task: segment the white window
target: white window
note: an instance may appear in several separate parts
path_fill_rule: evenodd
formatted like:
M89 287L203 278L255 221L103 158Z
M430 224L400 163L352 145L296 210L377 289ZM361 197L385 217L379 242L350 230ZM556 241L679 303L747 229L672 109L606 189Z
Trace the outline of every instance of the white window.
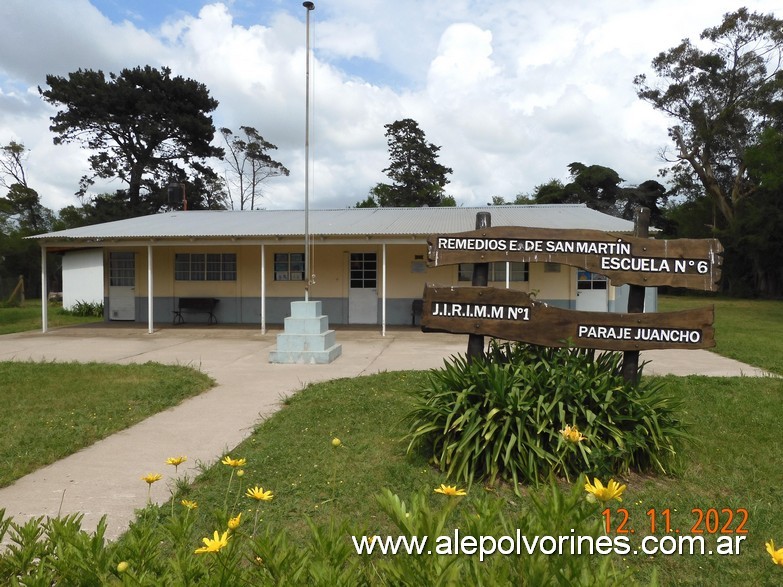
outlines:
M236 281L237 271L236 254L232 253L176 253L175 258L175 280L182 281Z
M304 253L274 253L274 277L275 281L304 281Z

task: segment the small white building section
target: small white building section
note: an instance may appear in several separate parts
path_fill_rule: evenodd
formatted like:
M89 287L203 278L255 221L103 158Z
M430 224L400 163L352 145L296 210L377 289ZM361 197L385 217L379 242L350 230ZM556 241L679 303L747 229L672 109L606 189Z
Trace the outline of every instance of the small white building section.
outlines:
M62 257L63 301L63 308L71 309L79 302L102 304L104 300L104 254L103 249L87 249L70 251Z

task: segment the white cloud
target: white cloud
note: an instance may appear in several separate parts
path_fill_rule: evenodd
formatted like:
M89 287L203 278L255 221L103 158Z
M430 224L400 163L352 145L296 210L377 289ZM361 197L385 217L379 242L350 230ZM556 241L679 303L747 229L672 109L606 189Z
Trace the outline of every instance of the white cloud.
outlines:
M352 58L364 58L376 60L381 56L374 31L369 23L363 23L351 18L342 18L334 21L327 22L318 27L313 44L317 46L320 52L331 57L351 59ZM351 34L344 34L349 30Z
M442 35L438 49L438 54L431 63L428 82L430 86L442 88L444 92L457 92L463 89L471 90L478 84L498 74L498 69L491 60L492 50L492 33L469 23L458 23L450 26Z
M613 0L599 3L451 0L331 0L318 3L312 16L312 117L313 201L315 206L349 206L364 198L375 183L386 180L381 170L389 164L384 125L407 116L418 121L430 141L442 147L439 161L455 170L446 189L463 205L483 204L496 194L508 199L554 177L565 179L569 162L609 165L632 184L653 178L661 164L657 152L668 143L665 118L635 96L633 76L649 70L651 59L687 36L695 40L705 27L719 24L722 14L737 8L728 0L681 2L673 0ZM107 18L109 4L116 15L116 0L3 0L0 4L0 143L19 140L32 150L28 164L30 181L51 208L74 204L79 177L87 172L87 152L72 146L53 146L48 126L53 110L42 102L37 91L48 74L64 75L81 67L109 72L139 65L170 66L175 73L203 82L220 104L213 117L217 127L251 125L279 148L273 155L291 169L291 177L269 180L262 207L299 208L303 206L305 65L305 11L301 4L267 0L210 2L176 3L176 8L158 2L153 16L134 4L135 15ZM755 10L769 12L775 9L770 0L758 0Z

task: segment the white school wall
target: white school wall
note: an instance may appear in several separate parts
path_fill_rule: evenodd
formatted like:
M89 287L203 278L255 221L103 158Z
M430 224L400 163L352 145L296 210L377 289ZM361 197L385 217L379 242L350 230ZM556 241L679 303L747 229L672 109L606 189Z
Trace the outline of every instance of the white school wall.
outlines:
M104 276L103 249L73 250L62 256L63 309L71 309L79 302L94 303L98 304L104 302Z

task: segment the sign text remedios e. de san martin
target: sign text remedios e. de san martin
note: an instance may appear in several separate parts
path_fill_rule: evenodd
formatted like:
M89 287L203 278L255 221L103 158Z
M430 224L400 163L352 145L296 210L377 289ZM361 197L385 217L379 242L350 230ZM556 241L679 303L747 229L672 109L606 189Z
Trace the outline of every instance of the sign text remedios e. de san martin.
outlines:
M465 251L495 251L513 253L540 254L575 254L594 255L600 257L600 268L604 270L664 273L690 273L707 274L711 265L705 260L673 259L633 256L631 244L621 240L613 241L605 241L549 239L482 238L478 237L437 237L437 247L442 250Z

